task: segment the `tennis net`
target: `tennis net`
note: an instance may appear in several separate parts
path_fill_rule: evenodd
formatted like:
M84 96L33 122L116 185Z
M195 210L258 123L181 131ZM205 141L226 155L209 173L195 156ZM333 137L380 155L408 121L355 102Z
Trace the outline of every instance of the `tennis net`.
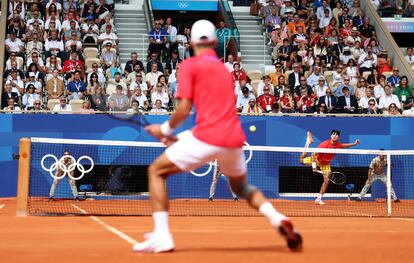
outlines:
M251 146L247 144L244 148L247 162L250 182L261 189L278 210L289 216L358 216L379 217L383 216L414 217L414 151L347 150L337 149ZM22 139L20 150L18 202L18 214L41 215L135 215L144 216L151 215L151 207L148 190L147 168L165 149L162 143L88 140L51 139L47 138ZM190 173L184 173L170 177L167 182L170 200L170 214L178 216L258 216L257 212L247 206L244 200L234 200L225 176L217 176L216 190L211 188L216 163L212 162ZM316 164L320 172L313 172L311 154L335 154L329 169L321 164ZM384 156L377 163L372 185L367 186L361 202L358 198L366 183L370 166L380 156ZM320 190L324 176L331 179L327 190L323 197L324 205L315 204L315 199ZM304 151L309 158L300 163L300 156ZM382 165L383 173L380 173L378 164Z

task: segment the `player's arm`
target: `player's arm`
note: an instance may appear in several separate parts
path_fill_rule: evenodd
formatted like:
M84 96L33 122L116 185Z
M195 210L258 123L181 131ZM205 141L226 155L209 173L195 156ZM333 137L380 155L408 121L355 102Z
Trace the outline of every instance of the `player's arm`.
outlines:
M348 148L356 146L360 144L360 140L358 139L356 139L354 143L342 144L342 148Z
M144 129L154 137L164 142L167 146L175 142L178 139L174 136L171 136L175 129L187 118L191 111L192 106L192 102L189 98L184 98L179 101L177 105L176 110L172 115L169 121L164 122L162 125L156 124L148 126Z

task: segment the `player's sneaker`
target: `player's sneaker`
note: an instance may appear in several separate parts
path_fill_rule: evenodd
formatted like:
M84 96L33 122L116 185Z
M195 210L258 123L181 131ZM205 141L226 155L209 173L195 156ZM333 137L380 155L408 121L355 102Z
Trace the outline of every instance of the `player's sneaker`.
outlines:
M400 203L401 202L398 198L394 200L394 203Z
M325 205L325 202L321 201L323 200L318 198L316 200L315 198L315 203L319 205Z
M213 200L213 197L209 197L208 200L210 202L214 201Z
M355 200L355 201L360 202L362 201L362 198L361 197L357 197Z
M239 200L238 196L237 198L236 196L233 200L236 202L240 201Z
M309 130L307 133L306 144L305 142L305 147L309 147L309 145L311 145L314 141L313 136Z
M170 252L174 250L175 246L174 242L172 238L171 234L163 235L156 235L152 233L149 233L144 236L146 239L144 242L138 243L133 246L133 250L134 252L145 253L153 253Z
M285 239L290 250L295 251L301 251L303 242L300 233L294 230L293 224L287 219L283 219L277 227L277 229L280 235L285 238Z

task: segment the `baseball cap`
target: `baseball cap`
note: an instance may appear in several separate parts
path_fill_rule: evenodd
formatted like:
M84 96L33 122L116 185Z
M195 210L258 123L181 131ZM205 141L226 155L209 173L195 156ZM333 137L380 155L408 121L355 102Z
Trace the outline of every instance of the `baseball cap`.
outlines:
M112 45L112 42L109 40L107 40L103 42L103 46L110 45Z
M249 89L247 87L243 87L242 90L243 93L248 92L249 92Z
M215 27L210 21L206 20L202 19L204 20L199 20L194 23L191 30L191 42L195 44L210 43L216 41L216 36L215 32L216 28Z
M87 18L87 20L93 20L94 19L92 15L89 15Z
M33 72L29 72L29 77L35 77L35 73Z
M279 24L275 24L277 25L274 25L274 29L280 29L281 28Z

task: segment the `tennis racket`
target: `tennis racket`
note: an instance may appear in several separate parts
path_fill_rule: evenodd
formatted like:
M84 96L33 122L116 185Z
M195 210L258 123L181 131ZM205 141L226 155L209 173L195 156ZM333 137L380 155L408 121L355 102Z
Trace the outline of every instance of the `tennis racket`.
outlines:
M346 175L340 172L334 171L335 172L331 172L329 176L329 180L333 183L337 185L343 185L346 181ZM317 172L323 175L325 173L322 171L318 170Z
M143 127L147 126L151 124L146 118L143 112L139 111L133 113L121 112L111 112L106 109L102 108L98 108L103 112L107 114L105 115L113 119L129 122L141 127Z

